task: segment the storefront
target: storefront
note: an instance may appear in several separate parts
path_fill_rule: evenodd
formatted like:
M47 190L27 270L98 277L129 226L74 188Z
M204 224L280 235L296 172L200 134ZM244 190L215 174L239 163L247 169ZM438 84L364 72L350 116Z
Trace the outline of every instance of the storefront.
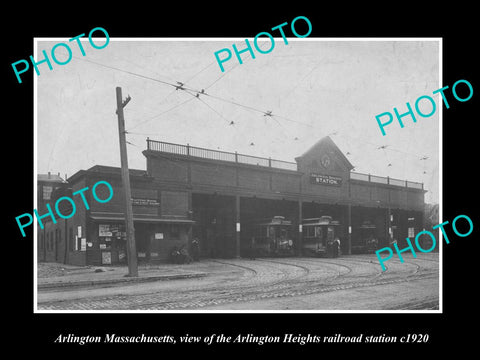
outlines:
M167 261L171 250L175 247L179 248L189 246L189 237L194 221L183 219L172 219L138 218L134 218L135 238L138 262L146 262ZM87 256L90 260L89 263L106 265L115 264L126 264L127 260L125 222L124 218L120 216L112 217L94 215L90 217L93 219L93 226L97 231L96 235L91 237L87 248Z

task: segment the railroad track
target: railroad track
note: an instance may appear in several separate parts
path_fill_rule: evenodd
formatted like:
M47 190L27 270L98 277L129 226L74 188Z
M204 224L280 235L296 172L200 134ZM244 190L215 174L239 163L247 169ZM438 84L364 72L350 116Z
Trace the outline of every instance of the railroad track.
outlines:
M326 292L331 292L356 288L399 283L420 279L425 279L438 277L438 273L428 272L421 272L422 267L418 264L410 263L406 266L407 271L402 271L402 267L407 263L392 262L393 267L388 269L388 276L383 273L355 274L358 270L354 264L359 263L373 264L370 259L360 258L331 259L327 260L312 258L292 258L272 259L268 258L253 261L251 266L233 261L215 261L225 265L241 268L247 275L239 279L228 279L218 284L209 284L205 286L201 281L197 285L179 290L158 291L154 293L142 294L122 294L75 300L55 301L39 304L39 309L53 309L110 310L114 309L125 310L133 309L138 310L176 310L199 309L210 306L239 302L246 302L267 299L308 295ZM327 269L331 276L321 277L321 269ZM267 277L271 274L269 266L276 270L276 277ZM362 267L362 271L369 268Z

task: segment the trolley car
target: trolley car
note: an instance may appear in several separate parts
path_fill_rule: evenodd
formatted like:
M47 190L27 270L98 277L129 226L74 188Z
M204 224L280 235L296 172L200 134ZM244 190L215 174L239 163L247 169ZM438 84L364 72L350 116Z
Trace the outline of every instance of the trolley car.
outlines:
M303 232L303 255L326 256L333 257L338 255L338 251L335 251L335 247L338 247L339 240L337 235L339 223L338 221L334 220L329 216L323 216L319 218L304 219L302 224Z
M294 241L292 235L292 223L290 220L286 220L283 216L274 216L272 219L256 224L254 236L254 253L259 256L289 256L294 255Z
M356 254L367 253L374 253L378 248L378 240L376 236L376 226L369 221L364 221L362 225L359 228L359 232L358 236L352 244L352 253Z

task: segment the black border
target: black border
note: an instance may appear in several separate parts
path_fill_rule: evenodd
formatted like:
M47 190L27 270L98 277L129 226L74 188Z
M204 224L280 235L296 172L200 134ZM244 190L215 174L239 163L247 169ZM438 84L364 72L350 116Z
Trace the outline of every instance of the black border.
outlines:
M306 334L333 335L384 334L398 336L409 333L428 333L430 337L428 344L364 344L358 345L332 344L240 346L265 355L273 350L292 351L309 351L320 356L325 351L339 351L345 348L368 351L372 356L383 354L392 347L409 355L425 349L430 353L459 346L464 350L475 345L475 331L466 328L475 312L475 262L478 228L468 238L458 238L450 231L451 244L444 245L444 314L52 314L33 314L33 249L31 237L20 238L14 217L32 209L33 198L33 76L24 77L23 84L18 84L10 64L33 54L33 37L71 37L100 26L106 29L111 37L253 37L258 33L301 15L308 17L313 25L312 37L443 37L443 84L451 87L456 80L466 79L473 85L474 97L466 103L450 102L451 108L443 111L443 174L443 219L451 221L459 214L467 214L477 227L476 207L473 198L476 194L475 129L478 121L474 111L478 104L479 82L475 71L477 63L474 8L445 8L440 3L421 9L418 4L396 3L396 8L365 8L365 2L354 7L342 2L336 9L322 7L321 3L296 9L293 4L280 4L262 9L242 3L225 3L217 5L180 3L177 7L160 3L137 3L121 3L104 6L89 4L71 6L37 3L30 19L18 9L5 9L5 14L13 19L3 23L7 46L2 59L3 87L9 101L1 103L8 113L4 120L4 190L9 194L5 221L7 232L3 242L4 272L4 311L15 316L8 326L8 345L18 348L28 346L39 354L45 351L53 353L96 351L101 347L111 351L132 349L136 351L139 345L90 345L52 344L59 333L96 334L114 333L127 335L144 334L196 335L252 333L258 335ZM142 345L160 356L166 351L196 350L237 352L239 345L190 345L181 347L177 345Z

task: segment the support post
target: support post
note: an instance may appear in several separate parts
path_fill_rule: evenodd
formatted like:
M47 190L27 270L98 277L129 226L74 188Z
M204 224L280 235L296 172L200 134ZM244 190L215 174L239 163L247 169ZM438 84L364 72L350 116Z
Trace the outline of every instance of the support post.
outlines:
M236 221L235 238L235 256L236 258L240 258L240 243L241 239L240 235L241 227L240 229L241 224L240 213L240 196L236 194L235 199L235 217Z
M393 232L391 222L391 210L390 205L387 210L387 244L385 244L385 246L389 246L389 245L392 241L392 236Z
M117 109L119 134L122 180L125 196L125 208L126 222L127 244L128 268L128 276L133 277L138 277L138 270L136 246L135 241L135 233L133 219L133 212L131 200L131 193L127 154L124 117L123 109L130 99L129 96L125 102L122 101L122 91L121 87L116 88Z
M297 255L301 258L303 251L303 224L302 226L303 220L303 202L301 198L298 201L298 251Z
M352 230L351 211L351 205L350 202L347 206L347 254L350 255L351 255L352 235Z

